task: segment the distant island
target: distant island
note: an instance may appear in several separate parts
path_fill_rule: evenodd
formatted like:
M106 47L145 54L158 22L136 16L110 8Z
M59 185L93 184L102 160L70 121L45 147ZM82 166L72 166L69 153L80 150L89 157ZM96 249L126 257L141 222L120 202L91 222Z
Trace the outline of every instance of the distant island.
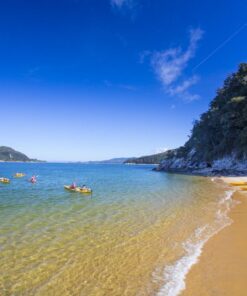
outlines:
M125 163L125 161L129 158L125 158L121 157L123 158L113 158L108 160L96 161L90 161L84 162L82 163L89 164L121 164Z
M24 154L20 152L15 150L12 148L5 146L0 146L0 161L5 162L44 162L36 159L31 159L27 156Z
M208 175L242 175L247 173L247 63L241 63L239 67L238 71L227 77L222 88L218 89L216 96L210 104L209 110L201 115L200 119L195 122L190 138L182 147L164 152L159 154L132 159L128 159L125 163L134 163L138 164L147 163L159 163L158 170Z

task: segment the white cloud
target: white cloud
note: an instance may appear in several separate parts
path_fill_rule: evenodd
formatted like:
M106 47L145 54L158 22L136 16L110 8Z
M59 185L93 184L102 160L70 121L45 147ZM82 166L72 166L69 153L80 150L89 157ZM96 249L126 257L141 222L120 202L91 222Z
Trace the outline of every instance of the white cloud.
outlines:
M199 95L195 94L191 94L188 90L191 86L196 84L199 80L198 76L195 75L191 77L182 81L181 83L175 86L170 86L167 90L168 93L173 96L179 96L183 97L184 100L188 101L192 101L198 99L199 99Z
M177 95L182 97L186 100L192 100L198 98L198 95L191 95L188 90L188 89L198 81L198 77L195 76L188 78L181 82L180 80L182 76L184 71L188 65L189 61L195 56L195 54L199 40L203 37L203 31L198 28L190 31L190 40L188 48L184 52L180 47L174 48L170 48L166 50L158 52L153 53L151 60L152 66L158 78L161 82L165 89L168 94L173 95Z
M191 77L181 82L182 83L174 87L169 88L169 91L172 95L181 94L188 90L189 87L197 83L199 79L197 75L196 77L195 75Z

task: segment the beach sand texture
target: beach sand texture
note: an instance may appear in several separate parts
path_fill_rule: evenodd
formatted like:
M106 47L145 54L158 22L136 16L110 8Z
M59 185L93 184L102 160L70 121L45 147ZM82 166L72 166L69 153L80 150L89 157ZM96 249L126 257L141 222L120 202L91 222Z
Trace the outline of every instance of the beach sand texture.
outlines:
M221 231L209 240L204 247L200 258L198 264L194 265L188 275L186 281L186 288L181 295L186 296L192 296L196 295L205 296L243 296L247 295L247 194L243 192L238 192L238 188L236 186L236 191L233 196L233 199L238 202L233 208L229 214L229 215L232 220L232 224ZM247 178L239 178L220 178L226 183L242 181L247 181Z

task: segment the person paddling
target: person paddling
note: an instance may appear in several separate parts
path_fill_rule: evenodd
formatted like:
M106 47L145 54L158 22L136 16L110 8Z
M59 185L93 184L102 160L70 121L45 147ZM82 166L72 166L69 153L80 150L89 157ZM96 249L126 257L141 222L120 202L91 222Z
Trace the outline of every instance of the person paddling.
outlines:
M75 189L76 187L76 183L74 182L70 185L70 189Z
M37 179L36 180L36 176L32 176L30 180L31 183L36 183Z

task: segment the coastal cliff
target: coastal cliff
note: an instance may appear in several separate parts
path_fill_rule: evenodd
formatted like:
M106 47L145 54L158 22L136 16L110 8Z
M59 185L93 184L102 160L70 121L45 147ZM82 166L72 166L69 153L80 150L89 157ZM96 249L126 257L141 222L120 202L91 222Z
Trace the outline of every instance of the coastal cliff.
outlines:
M218 90L216 96L210 104L208 111L202 114L199 120L195 122L189 139L184 146L174 150L167 151L157 170L198 173L211 175L224 174L247 174L247 63L241 63L237 72L229 76L225 81L223 87Z
M201 115L199 120L195 121L189 140L181 147L173 150L169 150L157 156L157 158L153 155L134 159L126 162L139 163L150 163L154 158L159 160L159 165L156 170L199 174L208 175L239 175L247 173L247 63L240 64L237 72L232 74L225 80L222 88L218 89L216 96L210 104L209 110Z

